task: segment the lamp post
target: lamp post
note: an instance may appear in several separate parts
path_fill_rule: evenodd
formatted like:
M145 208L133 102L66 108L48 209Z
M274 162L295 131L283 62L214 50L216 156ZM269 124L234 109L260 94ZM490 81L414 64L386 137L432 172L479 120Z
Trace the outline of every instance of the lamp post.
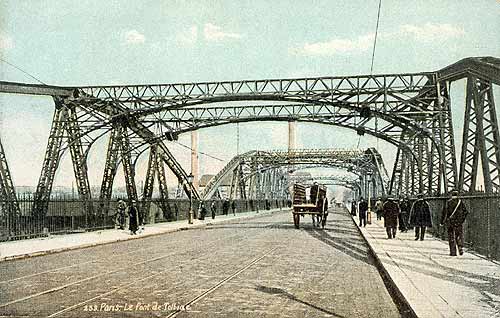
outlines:
M187 178L189 185L189 198L190 202L189 213L189 217L188 222L189 224L193 224L193 217L194 215L193 210L192 191L192 187L194 179L194 177L192 173L190 173L187 177Z
M372 176L371 172L368 172L366 175L368 179L367 181L368 187L368 203L367 220L367 224L371 224L371 196L370 192L371 182L371 176Z

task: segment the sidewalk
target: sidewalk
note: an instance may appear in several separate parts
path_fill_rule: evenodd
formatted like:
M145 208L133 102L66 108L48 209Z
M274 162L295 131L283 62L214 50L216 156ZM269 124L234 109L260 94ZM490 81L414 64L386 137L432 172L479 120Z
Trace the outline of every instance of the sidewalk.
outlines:
M383 275L387 276L389 283L402 298L401 301L407 303L411 309L407 316L428 317L465 317L484 318L500 317L500 264L486 259L478 255L466 251L462 256L453 257L449 255L448 242L437 239L426 233L425 241L414 241L414 230L406 233L397 232L396 239L388 239L382 221L377 221L375 217L370 225L360 229L382 269Z
M130 235L128 230L111 229L81 233L75 234L53 235L47 237L24 240L3 242L0 243L0 262L8 260L16 259L48 254L98 245L141 238L156 235L188 229L202 228L208 225L229 222L235 220L252 218L280 212L280 208L271 210L260 210L258 214L254 211L250 212L238 213L234 216L231 214L225 216L219 215L213 220L209 217L202 221L198 220L194 220L193 224L188 224L188 220L151 224L145 225L145 230L135 235ZM283 212L289 212L289 208L282 208Z

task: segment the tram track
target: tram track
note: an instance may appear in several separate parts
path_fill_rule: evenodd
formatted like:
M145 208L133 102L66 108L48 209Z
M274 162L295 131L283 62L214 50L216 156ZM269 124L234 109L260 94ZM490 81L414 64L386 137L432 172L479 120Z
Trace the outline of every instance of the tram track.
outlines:
M200 252L204 249L210 248L213 245L217 245L220 241L227 240L233 242L238 241L240 245L242 241L250 237L252 238L258 236L261 232L261 230L273 225L272 223L268 223L254 230L255 235L247 235L250 233L240 233L229 236L224 236L207 244L181 252L166 253L154 258L145 260L124 266L117 269L75 281L23 297L1 304L0 305L0 309L12 305L33 299L48 294L61 291L69 287L99 279L103 280L104 277L121 272L127 272L127 269L162 260L175 255L176 257ZM75 309L82 306L87 303L100 298L111 294L121 290L125 290L134 285L139 281L146 281L157 276L165 273L166 270L155 274L146 276L132 282L124 284L110 291L101 294L67 308L60 313L71 311L69 308ZM38 274L27 275L23 278L28 278L43 273L36 273ZM108 258L107 260L99 261L101 263L109 262L113 258ZM58 311L50 316L56 317L59 313ZM60 268L69 268L74 266L65 266ZM89 262L83 262L88 264L96 261L91 261ZM82 265L82 263L73 265L75 266ZM137 250L129 252L134 254ZM196 259L203 257L201 252L201 256ZM54 271L46 271L50 273Z
M16 281L34 277L45 274L55 273L61 270L72 268L88 264L98 264L105 263L113 258L118 257L115 255L104 259L93 260L65 266L60 267L40 272L32 274L22 276L6 280L0 281L0 286L3 284L7 284ZM129 255L134 254L138 252L142 252L143 253L152 250L157 249L156 245L148 248L137 248L131 251L124 253L120 253L120 257L123 257L125 255ZM123 244L130 243L127 241L115 242L118 244ZM205 228L208 229L217 229L217 226L210 227ZM172 243L170 247L174 247L176 243ZM149 239L152 237L145 237L145 239ZM272 224L269 224L265 226L272 226ZM172 233L164 233L167 235ZM93 248L91 247L84 247L87 248Z
M264 258L279 248L281 246L277 246L267 251L255 258L249 263L244 267L240 269L232 274L221 280L213 286L204 292L193 298L187 302L181 307L185 308L193 304L206 297L229 281L250 268ZM168 318L172 318L177 316L182 310L178 309L173 312L166 317Z

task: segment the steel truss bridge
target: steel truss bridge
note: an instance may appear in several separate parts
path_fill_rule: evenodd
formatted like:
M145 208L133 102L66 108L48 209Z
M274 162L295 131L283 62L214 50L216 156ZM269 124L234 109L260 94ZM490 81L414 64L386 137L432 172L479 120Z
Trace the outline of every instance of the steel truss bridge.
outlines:
M202 200L210 200L216 193L223 182L227 180L231 180L230 184L229 197L233 199L238 197L242 199L280 199L287 198L290 184L290 178L294 178L292 172L301 169L316 168L321 167L341 169L351 173L357 176L357 181L360 191L360 195L366 195L370 184L372 189L371 193L375 195L385 194L389 183L389 179L380 155L373 147L365 151L359 150L331 149L308 149L264 151L252 151L236 156L216 175L209 181L201 194Z
M169 141L176 139L179 134L204 128L232 123L254 121L297 121L339 126L354 130L360 135L367 134L383 139L397 147L397 157L387 192L392 194L445 193L455 187L465 192L474 191L482 181L486 192L497 192L500 187L500 143L493 91L493 86L500 84L500 59L492 57L471 57L437 71L411 73L284 79L274 79L168 84L65 87L7 82L0 82L0 93L43 95L52 96L55 106L50 134L36 192L33 213L43 215L47 209L54 178L63 153L69 149L80 197L84 201L91 199L87 161L88 154L94 142L105 135L109 139L100 197L103 202L109 201L115 174L120 164L123 166L129 198L137 199L135 164L139 156L149 148L149 165L142 198L150 198L155 178L159 180L161 196L167 198L165 175L165 165L175 174L189 196L200 200L200 194L187 181L187 174L169 150ZM461 79L467 79L465 108L455 106L453 111L465 112L460 162L457 161L453 128L450 89L451 83ZM13 202L9 209L15 208L15 194L3 149L0 150L1 202ZM477 180L481 168L483 180ZM253 103L241 107L240 102Z

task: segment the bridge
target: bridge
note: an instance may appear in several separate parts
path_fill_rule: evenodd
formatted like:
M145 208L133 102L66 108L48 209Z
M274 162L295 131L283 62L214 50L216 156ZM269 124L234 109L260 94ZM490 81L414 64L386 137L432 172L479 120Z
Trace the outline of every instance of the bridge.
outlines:
M0 93L51 96L54 102L52 124L36 190L31 198L19 197L8 164L9 158L0 142L0 241L15 241L17 252L2 251L0 266L8 275L0 284L0 314L17 315L27 301L40 306L50 294L69 291L71 295L93 294L85 301L68 301L61 296L50 309L49 317L86 315L93 311L125 311L113 304L93 302L112 294L122 300L138 293L132 285L121 284L121 275L138 275L140 281L156 280L139 291L148 297L142 307L159 306L166 293L175 294L184 306L204 305L202 312L217 313L210 303L224 306L219 300L234 295L231 305L246 301L258 311L269 307L256 305L261 300L277 299L307 307L315 315L344 316L337 311L323 309L329 306L323 300L339 297L331 287L339 283L335 278L350 272L345 268L339 272L331 266L335 259L360 270L375 287L376 293L365 304L374 314L392 316L419 316L404 289L397 293L399 275L412 271L402 266L395 272L387 270L395 259L406 265L405 255L416 252L406 243L397 246L403 254L397 256L389 243L380 242L382 224L374 220L369 229L360 229L346 207L360 198L427 196L434 211L441 211L451 190L457 189L471 211L465 231L470 250L484 256L470 259L482 266L489 260L499 260L497 209L500 189L500 138L493 89L500 84L500 59L493 57L469 57L438 70L409 73L182 83L90 86L61 86L0 81ZM248 122L284 122L288 124L288 149L280 150L257 149L236 155L200 189L197 134L205 128ZM351 194L349 198L332 208L325 232L307 225L304 231L292 231L287 205L291 198L290 186L295 182L325 184L331 189L342 187ZM392 145L396 154L393 167L387 167L384 155L375 149L296 149L295 136L297 121L350 129L360 136L371 135ZM138 241L104 229L113 228L116 205L113 190L118 169L123 169L128 201L136 200L149 233L140 233ZM69 151L79 197L61 201L53 195L53 184L63 156ZM332 274L307 286L318 298L303 298L293 286L271 287L263 284L240 293L237 287L260 279L302 284L303 272L296 264L302 260L314 277ZM92 147L103 138L108 144L98 197L92 193L87 162ZM23 239L77 231L82 243L69 246L63 241L56 247L23 247ZM171 145L181 134L192 135L190 174L171 151ZM451 97L452 83L465 79L465 105L455 105ZM210 205L214 219L185 222L187 215ZM137 187L137 163L141 156L149 156L141 194ZM27 268L36 268L36 260L26 257L41 254L42 271L17 274L12 258ZM176 196L168 191L166 168L174 174L185 196ZM72 282L64 284L57 275L74 266L79 267L87 278L67 274ZM371 293L370 286L359 287L355 281L360 278L350 273L346 289L355 288L365 296ZM455 140L457 125L452 122L458 112L465 115L459 141ZM171 317L182 315L186 308L171 308L166 305L162 310ZM465 280L481 279L498 286L497 278L468 275ZM108 278L100 283L98 292L85 282ZM158 281L179 282L181 277L188 277L173 288ZM427 250L440 250L440 241L434 240ZM193 298L191 293L201 286L204 292ZM90 261L79 248L89 247ZM37 286L31 294L24 290L26 285ZM154 184L158 182L159 196L153 197ZM52 256L47 254L68 249L75 250ZM387 312L376 312L380 300ZM435 227L432 234L437 238L444 235ZM231 202L232 215L228 212L225 198ZM125 258L114 258L113 247ZM105 233L99 238L91 237L95 231ZM93 265L103 270L98 274L94 273ZM437 212L433 217L434 224L439 224ZM172 250L168 253L159 250L158 246ZM46 278L50 282L45 288L41 282ZM321 250L323 255L313 254L313 249ZM257 266L262 277L251 270ZM487 297L500 296L492 291ZM264 242L274 242L272 249ZM357 313L341 311L346 316ZM239 267L232 272L226 267ZM429 274L426 268L420 274Z

